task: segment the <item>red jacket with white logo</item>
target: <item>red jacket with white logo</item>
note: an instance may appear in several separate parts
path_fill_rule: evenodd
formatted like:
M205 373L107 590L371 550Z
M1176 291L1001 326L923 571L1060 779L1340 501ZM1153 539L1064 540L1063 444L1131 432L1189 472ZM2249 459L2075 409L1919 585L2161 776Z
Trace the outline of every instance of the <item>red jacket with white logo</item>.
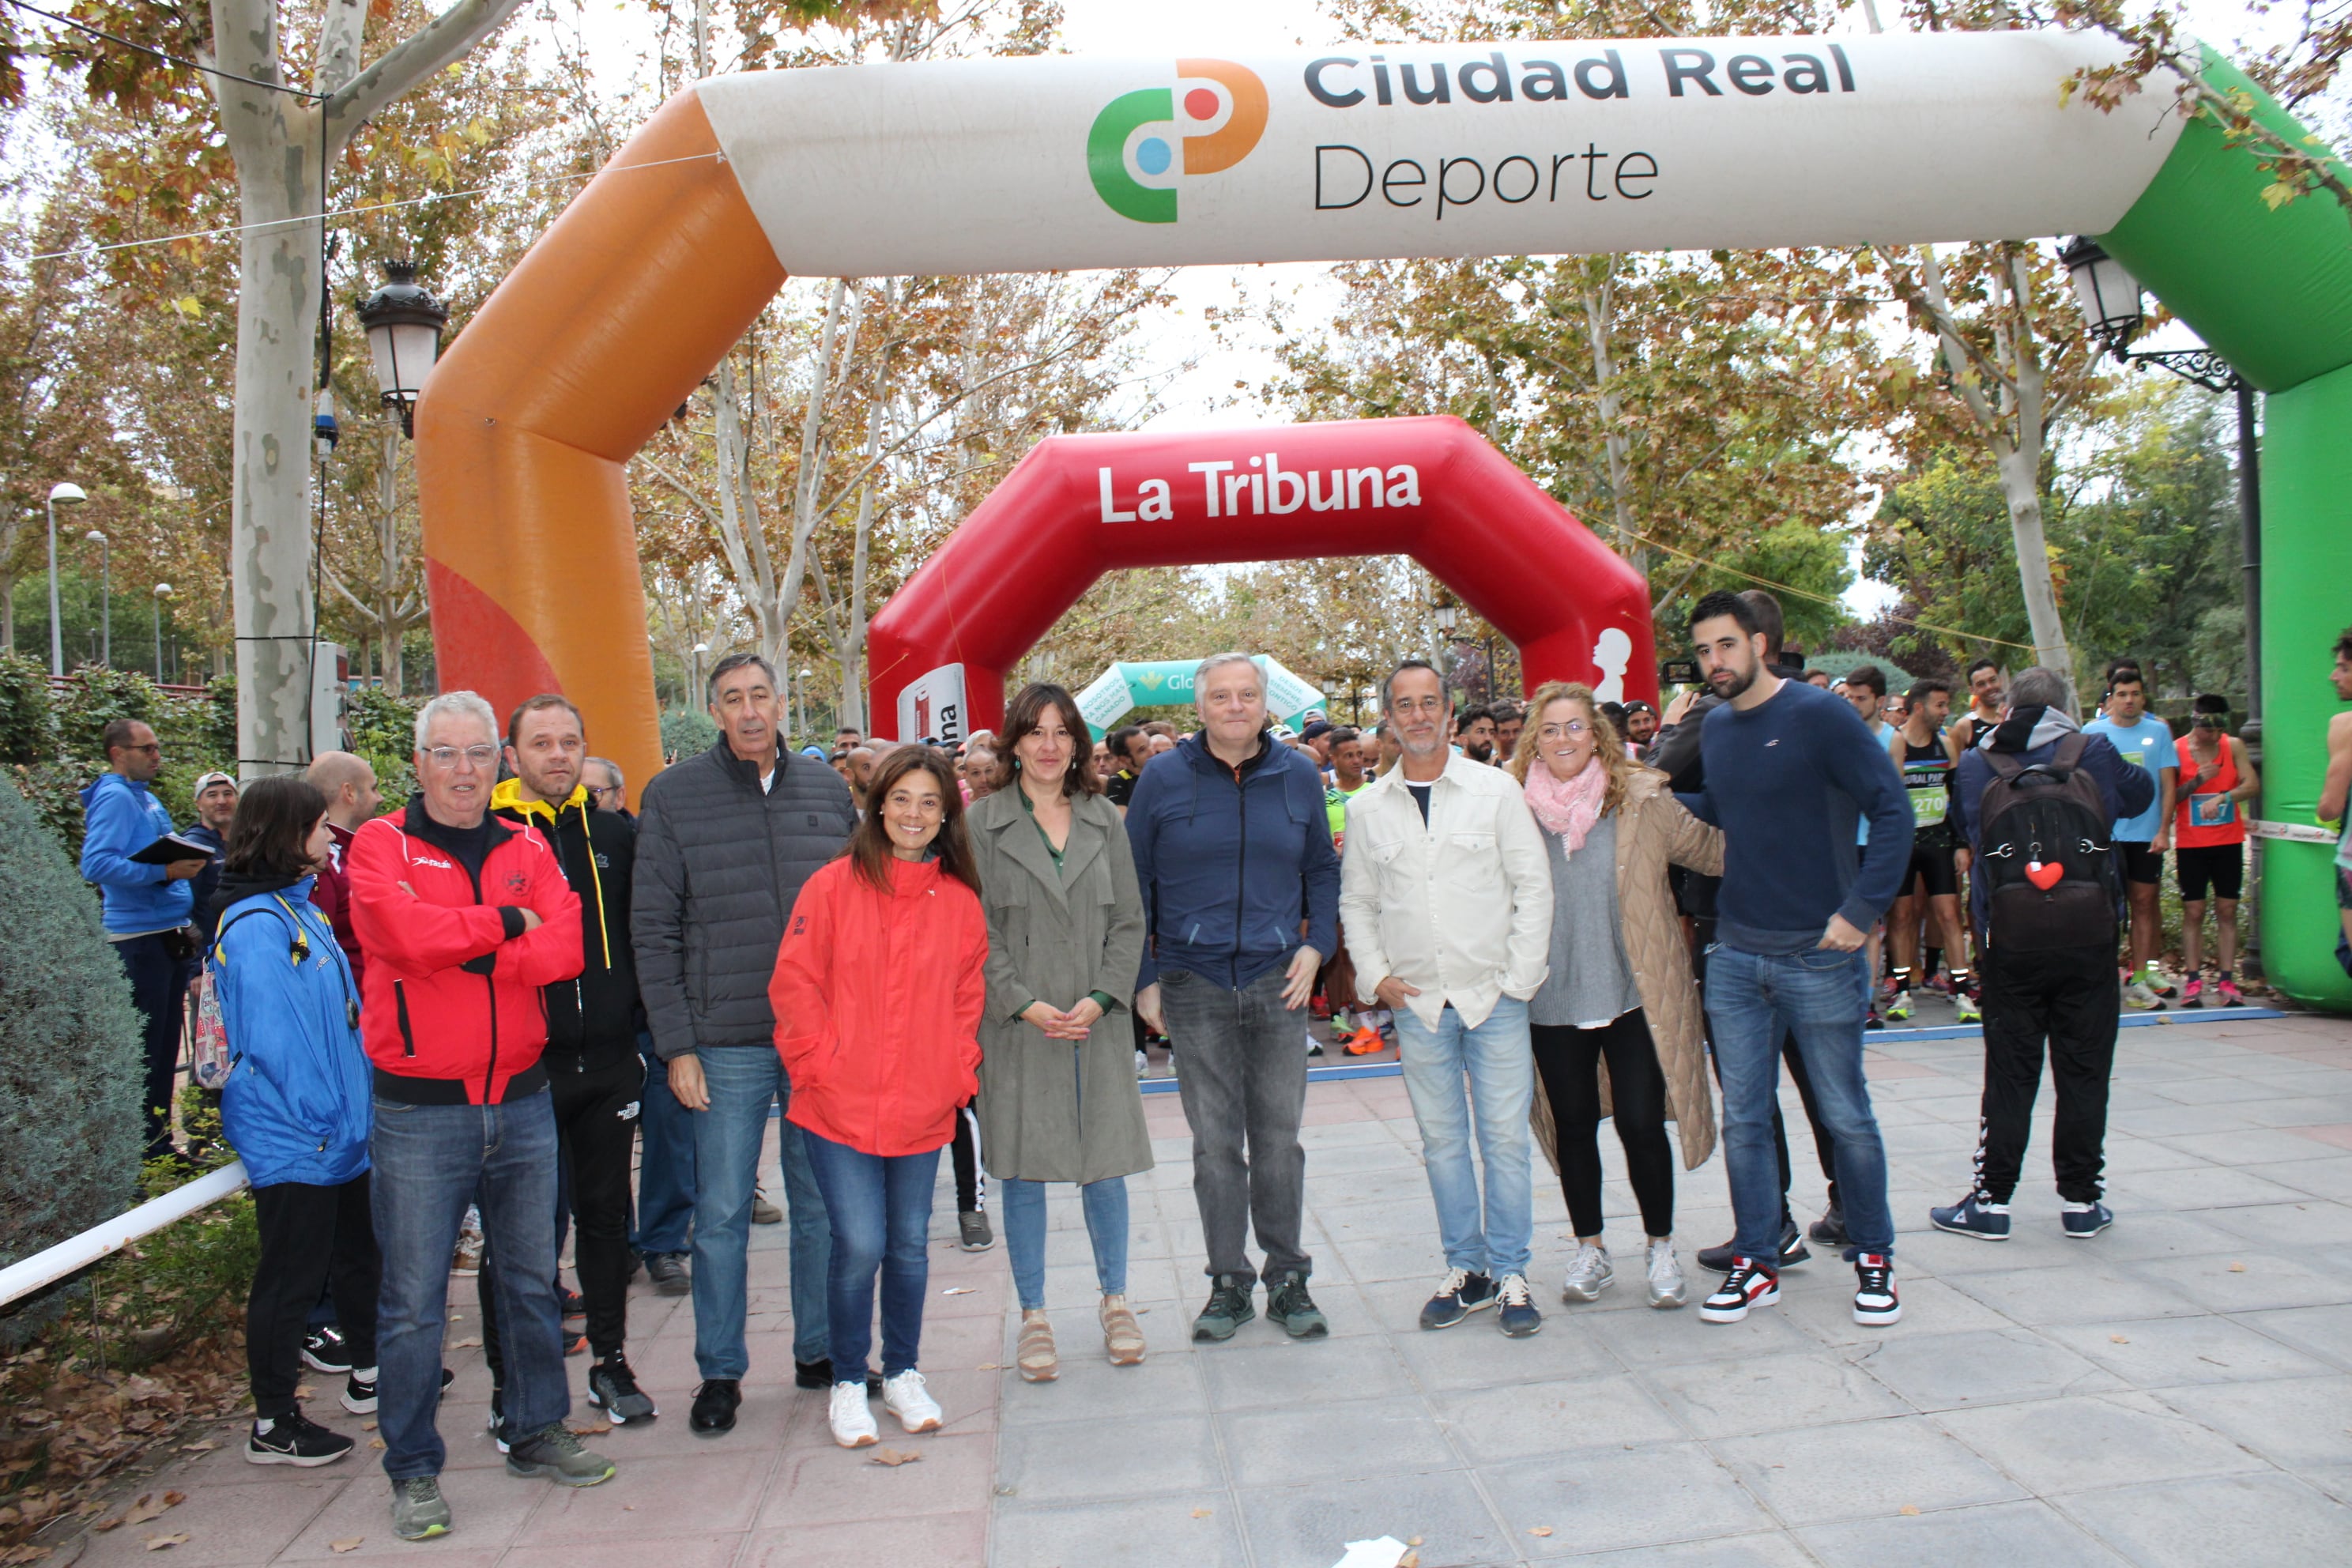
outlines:
M488 848L477 875L446 843L453 832L427 816L420 795L401 812L365 823L355 835L347 862L354 926L368 959L363 991L362 1043L378 1073L377 1091L392 1098L424 1103L496 1103L538 1089L546 1080L539 1064L548 1031L540 987L579 975L583 966L581 906L552 849L535 828L488 817ZM542 923L525 932L521 910L535 910Z
M975 1094L981 1050L976 1035L984 1003L987 931L981 901L969 885L942 872L938 863L891 860L892 891L877 889L845 856L824 866L803 883L788 921L769 989L777 1047L792 1085L788 1117L794 1124L863 1152L884 1157L926 1152L950 1142L956 1108Z

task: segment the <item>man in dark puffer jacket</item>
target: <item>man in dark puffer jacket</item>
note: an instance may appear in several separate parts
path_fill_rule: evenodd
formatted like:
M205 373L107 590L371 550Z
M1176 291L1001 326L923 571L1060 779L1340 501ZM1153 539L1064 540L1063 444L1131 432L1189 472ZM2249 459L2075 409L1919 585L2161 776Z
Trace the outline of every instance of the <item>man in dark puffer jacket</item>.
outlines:
M857 821L848 789L826 763L784 751L775 670L756 654L723 658L709 678L708 705L723 735L709 752L668 768L646 787L639 820L632 939L648 1023L676 1099L693 1114L697 1170L692 1280L700 1384L689 1420L694 1431L709 1436L732 1429L749 1356L745 1343L748 1232L756 1171L772 1101L792 1091L775 1047L768 989L787 917L805 879L839 852ZM791 1223L790 1268L797 1384L828 1390L832 1386L826 1298L829 1226L798 1131L787 1121L779 1126L784 1191Z

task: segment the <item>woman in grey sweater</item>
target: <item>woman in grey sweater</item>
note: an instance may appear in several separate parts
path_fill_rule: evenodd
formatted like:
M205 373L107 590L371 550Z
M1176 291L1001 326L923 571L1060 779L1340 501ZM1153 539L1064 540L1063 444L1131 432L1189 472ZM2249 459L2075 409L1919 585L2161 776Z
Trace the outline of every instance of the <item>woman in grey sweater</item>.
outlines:
M1714 1145L1713 1114L1698 999L1665 877L1668 862L1717 875L1722 860L1722 835L1682 808L1662 775L1630 760L1589 687L1555 681L1538 689L1511 770L1521 780L1542 834L1552 872L1555 902L1548 980L1529 1004L1531 1043L1545 1091L1534 1115L1539 1135L1552 1123L1552 1146L1579 1244L1562 1289L1568 1302L1593 1300L1614 1279L1603 1236L1598 1121L1613 1116L1644 1224L1649 1305L1681 1307L1687 1292L1672 1244L1674 1162L1664 1122L1677 1121L1686 1167L1702 1163Z
M1023 1313L1016 1366L1026 1381L1049 1381L1058 1375L1057 1353L1045 1310L1045 1182L1078 1183L1102 1294L1099 1313L1108 1359L1123 1366L1143 1359L1144 1337L1125 1296L1129 1225L1125 1176L1151 1168L1150 1141L1133 1068L1129 1009L1144 938L1145 916L1128 837L1117 809L1100 795L1087 756L1087 730L1074 699L1061 687L1038 683L1015 695L998 743L1007 776L999 790L971 803L969 823L982 879L990 942L978 1104L982 1164L999 1183L1000 1211Z

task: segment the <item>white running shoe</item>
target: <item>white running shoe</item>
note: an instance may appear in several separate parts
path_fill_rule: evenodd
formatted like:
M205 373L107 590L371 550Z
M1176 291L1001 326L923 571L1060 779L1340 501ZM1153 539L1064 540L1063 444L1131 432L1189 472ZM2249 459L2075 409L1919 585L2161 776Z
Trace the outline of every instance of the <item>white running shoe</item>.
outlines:
M874 1445L878 1439L878 1429L869 1405L863 1381L856 1383L835 1383L830 1396L829 1419L834 1438L839 1446L852 1448Z
M1563 1299L1570 1302L1587 1302L1596 1300L1602 1290L1613 1282L1613 1267L1605 1247L1580 1241L1578 1250L1568 1269L1562 1289Z
M940 1428L943 1420L941 1407L928 1394L926 1380L919 1372L911 1368L884 1381L883 1403L899 1420L903 1428L910 1434L933 1431Z
M1646 1253L1646 1268L1649 1304L1653 1309L1668 1310L1683 1307L1686 1300L1686 1285L1672 1241L1668 1239L1649 1242Z
M2136 978L2123 987L2123 1001L2129 1007L2141 1010L2162 1010L2165 1005L2150 986Z

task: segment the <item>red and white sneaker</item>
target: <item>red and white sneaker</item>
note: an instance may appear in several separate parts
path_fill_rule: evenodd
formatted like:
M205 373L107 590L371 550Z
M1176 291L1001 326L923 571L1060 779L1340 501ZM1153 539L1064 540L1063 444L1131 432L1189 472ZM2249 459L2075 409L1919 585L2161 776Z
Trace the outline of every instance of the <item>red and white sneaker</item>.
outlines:
M1886 1326L1896 1322L1901 1315L1900 1302L1892 1276L1891 1259L1883 1254L1858 1254L1854 1262L1858 1283L1853 1310L1854 1321L1865 1326Z
M1702 1301L1698 1314L1703 1321L1729 1324L1743 1320L1751 1307L1772 1306L1778 1301L1777 1274L1766 1265L1746 1257L1734 1256L1732 1267L1720 1285Z

